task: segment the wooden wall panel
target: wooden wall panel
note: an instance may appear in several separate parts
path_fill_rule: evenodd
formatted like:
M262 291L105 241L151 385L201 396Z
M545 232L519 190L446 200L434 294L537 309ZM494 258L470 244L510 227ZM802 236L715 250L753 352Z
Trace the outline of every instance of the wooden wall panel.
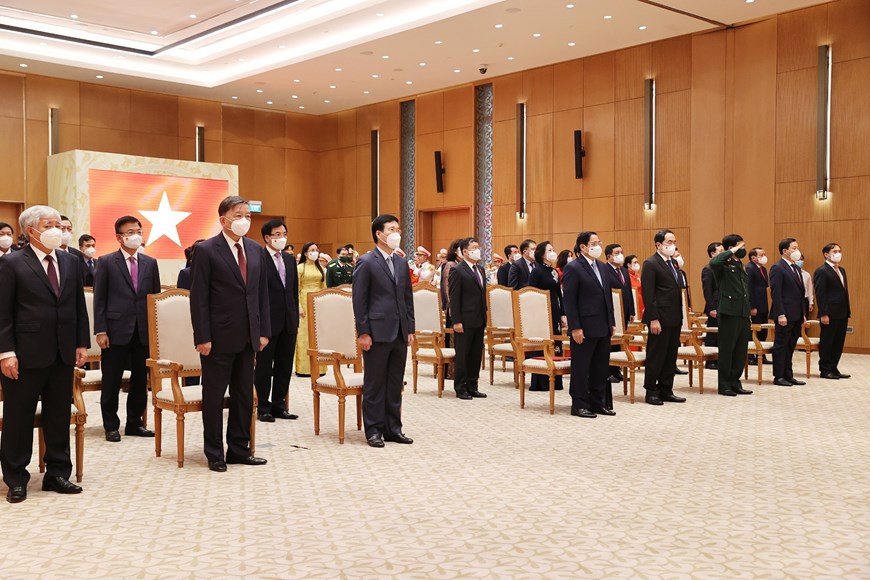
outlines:
M652 77L652 49L650 43L614 52L614 59L615 99L620 100L640 98L644 96L644 80Z
M683 191L690 189L690 172L689 167L691 143L691 96L689 91L679 91L658 95L656 101L656 188L657 192L676 191Z
M775 211L772 217L775 223L795 223L825 221L830 219L831 204L818 202L813 193L815 189L815 180L808 181L798 181L776 184Z
M444 131L444 118L445 114L444 105L444 94L440 92L426 94L416 98L415 110L416 118L415 125L416 135L422 135Z
M588 106L584 108L584 136L586 141L587 157L585 158L586 168L584 175L583 194L584 198L613 196L614 187L614 154L615 132L614 122L615 110L614 103L595 106Z
M31 75L27 75L25 84L26 96L26 114L28 119L43 121L48 121L48 112L50 108L60 108L60 120L63 124L80 125L80 114L79 83L74 81Z
M516 178L516 162L517 156L516 123L514 119L509 121L497 122L493 123L493 205L511 205L516 208L517 199Z
M233 143L251 145L255 143L254 133L253 129L254 125L254 110L248 108L224 105L222 108L222 140L226 143Z
M390 101L378 104L378 114L380 135L382 140L393 140L399 138L400 112L400 101Z
M527 202L550 202L553 198L553 118L550 114L529 117L527 129L527 161L526 168Z
M475 87L471 85L465 85L452 89L448 90L443 93L443 111L444 115L443 124L444 130L450 130L462 128L474 127L475 117Z
M401 214L400 192L399 143L397 139L386 141L381 141L380 154L380 191L381 201L380 205L383 212L390 213L397 216Z
M444 156L442 160L446 171L444 175L444 194L438 194L441 207L452 207L468 205L473 205L475 187L474 170L474 130L470 127L443 132L443 146ZM422 160L424 169L427 165L433 169L428 173L433 191L435 187L434 154L430 155Z
M437 193L434 169L434 151L439 150L444 151L444 134L440 132L416 136L415 143L416 172L415 177L415 193L417 207L427 209L443 207L443 194ZM452 173L450 167L453 162L452 157L445 154L442 161L447 171ZM447 184L445 179L445 188Z
M493 122L516 119L516 104L523 101L523 77L521 72L516 74L508 75L493 79Z
M580 232L579 228L583 221L583 200L579 199L571 199L573 200L553 201L553 213L552 232L557 233L572 233L575 235Z
M530 70L523 72L523 99L527 104L527 116L532 116L551 113L553 112L554 97L554 70L552 66L548 66Z
M870 219L870 195L866 195L870 190L870 176L866 175L860 177L833 179L831 183L831 190L836 192L825 202L831 207L827 219L835 221L842 221L856 219ZM866 243L870 243L870 236L864 239ZM870 248L866 248L869 256Z
M835 64L832 72L831 133L831 172L834 177L870 176L870 153L868 153L868 137L870 133L870 91L868 91L868 79L870 79L870 58L864 58Z
M241 196L251 196L251 192L255 191L255 149L253 145L244 144L233 142L223 142L222 149L223 163L238 165L239 183L239 191Z
M26 192L22 189L14 193L12 198L8 195L9 191L0 192L0 199L13 199L23 201L27 201L28 205L47 203L47 169L48 147L48 121L28 121L26 125L26 175L27 188ZM4 142L12 140L3 139Z
M131 90L83 83L80 86L80 113L82 126L128 131L130 130L130 112Z
M131 150L130 135L129 131L101 128L86 126L80 127L80 148L84 150L105 152L109 153L130 154Z
M553 68L553 111L561 111L580 108L584 106L583 95L583 59L579 59L557 64Z
M583 108L577 108L557 112L553 116L553 200L578 199L582 198L582 179L576 179L575 168L574 143L574 130L583 130Z
M868 34L868 23L870 23L870 3L865 0L841 0L828 4L828 20L829 38L834 47L832 56L835 63L853 59L870 57L870 34Z
M178 133L178 98L173 96L139 91L130 91L130 109L136 113L130 116L130 127L132 131L143 133L153 133L175 137Z
M691 86L692 72L692 48L693 36L687 35L652 43L652 75L656 80L656 93L665 93L675 91L689 90Z
M128 154L151 157L170 159L178 159L178 140L176 136L156 133L129 132L129 145L127 149Z
M286 198L285 175L286 167L285 150L281 148L254 146L253 185L252 189L244 192L240 191L241 196L262 201L264 205L270 208L275 208L275 215L286 215ZM272 213L271 209L266 213ZM283 115L279 115L282 120Z
M777 40L777 52L775 56L778 73L807 68L815 68L817 64L817 47L827 42L827 25L828 7L825 3L817 6L780 15L774 20L768 21L778 23Z
M281 113L268 111L254 110L254 123L253 127L255 143L258 145L262 145L270 147L284 147L285 131L285 115Z
M324 149L323 145L324 135L323 127L324 123L322 119L314 116L295 113L286 113L285 124L285 140L284 144L286 148L308 151L320 151Z
M582 219L582 224L578 231L589 230L598 231L610 231L614 230L615 220L615 198L612 196L583 200Z
M176 133L180 137L195 139L196 127L203 126L205 130L205 139L209 141L218 141L222 139L222 107L220 103L191 98L179 97L177 105L178 115Z
M376 105L370 105L356 109L356 144L369 144L371 141L371 131L377 128L378 124L378 110Z
M614 73L614 52L584 58L584 75L583 80L584 106L588 107L614 101L615 80Z
M332 196L330 191L321 191L319 184L319 154L315 152L287 149L285 153L284 190L285 199L284 204L284 216L299 215L315 218L321 217L326 210L319 194Z
M371 206L372 190L371 186L372 164L371 154L372 150L371 145L367 144L356 147L356 175L355 179L356 187L356 195L350 199L347 207L349 215L358 217L363 216L371 220ZM388 213L382 208L380 213Z
M817 122L817 70L814 68L797 70L779 74L777 79L776 128L776 182L814 180L816 176Z
M632 195L643 194L644 187L644 98L617 102L615 108L615 172L614 195Z
M351 147L357 144L356 139L356 110L349 110L340 112L336 114L337 130L337 146L340 148Z
M12 118L23 118L25 109L25 78L20 75L9 73L4 74L0 74L0 116Z

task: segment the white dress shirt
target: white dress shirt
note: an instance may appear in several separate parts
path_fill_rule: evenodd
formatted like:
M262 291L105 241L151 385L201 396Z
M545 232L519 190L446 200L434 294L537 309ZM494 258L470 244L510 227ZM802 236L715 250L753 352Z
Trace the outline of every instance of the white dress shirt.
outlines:
M239 241L235 241L227 235L225 231L222 231L222 235L228 244L233 255L237 263L239 262L238 251L235 244L239 244L242 249L243 254L244 252L244 245L243 243L244 237L240 237Z
M134 252L132 255L128 253L123 249L119 249L128 271L132 279L132 266L130 262L130 258L136 261L138 266L138 258L139 260L138 252Z

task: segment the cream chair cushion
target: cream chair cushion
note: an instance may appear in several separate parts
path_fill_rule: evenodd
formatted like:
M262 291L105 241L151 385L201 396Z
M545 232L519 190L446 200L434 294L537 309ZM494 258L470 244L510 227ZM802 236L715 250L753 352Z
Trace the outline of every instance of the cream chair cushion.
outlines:
M435 358L436 354L434 349L422 348L417 350L417 356L420 357ZM455 349L451 348L440 348L441 352L442 358L446 360L455 358Z
M189 294L180 295L158 296L155 303L157 334L156 353L152 349L151 357L158 360L167 360L182 364L184 371L199 370L201 366L200 355L195 349L189 302Z
M491 326L508 329L514 327L512 300L512 290L495 287L488 288L490 307L489 311Z
M543 359L527 359L523 361L523 369L541 370L545 370L548 368L547 361ZM554 361L554 366L556 370L565 370L570 369L570 361Z
M688 346L690 347L680 347L678 350L678 357L691 356L696 356L697 352L694 347ZM701 350L704 356L718 355L718 348L714 347L701 346Z
M820 341L820 339L816 337L809 337L809 344L812 345L819 345ZM807 341L802 337L800 337L798 341L799 346L800 345L806 345Z
M83 385L88 386L102 383L102 371L99 369L85 370L85 376L82 382ZM125 370L122 374L122 381L129 381L131 377L131 371Z
M628 355L624 352L614 352L610 354L610 362L616 362L629 363ZM645 361L646 353L644 352L632 352L635 361L640 363Z
M202 386L200 385L181 387L183 399L185 403L194 403L203 401L202 392ZM161 401L174 402L174 395L171 387L166 386L157 393L156 398ZM225 399L229 398L228 392L224 397Z
M342 377L344 380L346 387L359 387L363 386L364 373L342 373ZM334 369L330 368L328 372L323 376L318 378L316 382L318 386L337 388L338 384L334 375Z
M520 322L520 327L519 332L520 336L531 339L535 337L539 337L543 338L551 336L552 332L551 320L549 314L549 293L544 291L537 292L531 291L516 294L519 302Z
M513 345L509 343L499 343L501 344L496 344L492 346L492 351L498 353L511 354L514 352Z
M416 288L413 292L414 313L415 325L417 331L437 333L442 333L441 318L441 310L439 304L439 295L437 290L425 288Z
M774 347L774 343L769 341L761 342L760 343L763 350L770 350ZM747 344L750 351L756 350L755 344L752 340Z
M342 292L341 294L329 293L314 296L313 300L316 342L316 349L324 351L332 351L340 353L344 358L357 358L357 340L352 298L351 294Z

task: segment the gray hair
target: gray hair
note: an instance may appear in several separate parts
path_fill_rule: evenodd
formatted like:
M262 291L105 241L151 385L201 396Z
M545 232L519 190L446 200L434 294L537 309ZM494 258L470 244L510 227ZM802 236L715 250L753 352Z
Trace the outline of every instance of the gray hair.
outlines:
M28 227L35 228L41 219L47 219L56 218L59 222L61 218L59 211L49 206L39 205L34 205L23 211L19 218L19 222L20 230L29 241L29 237L26 232Z

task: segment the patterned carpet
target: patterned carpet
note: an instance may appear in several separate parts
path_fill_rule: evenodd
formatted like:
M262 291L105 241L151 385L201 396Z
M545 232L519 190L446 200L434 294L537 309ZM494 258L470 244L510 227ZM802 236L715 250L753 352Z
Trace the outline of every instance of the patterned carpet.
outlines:
M846 356L840 368L855 378L837 382L811 379L806 387L772 387L769 368L754 396L731 398L689 390L686 377L678 377L677 393L689 397L687 404L661 407L627 403L619 387L614 406L619 415L591 420L570 417L568 390L557 393L557 415L547 414L547 393L527 393L527 408L521 411L510 374L499 372L486 400L461 401L453 398L450 383L443 399L436 399L434 378L425 376L416 395L407 387L404 406L405 428L415 445L370 449L355 428L350 402L347 444L338 445L336 399L323 397L322 435L314 437L308 379L293 378L291 409L301 415L299 422L258 423L258 454L270 460L266 467L231 466L226 474L210 473L203 456L199 416L188 416L186 467L176 468L174 421L165 419L164 457L154 458L153 441L126 437L119 445L103 441L97 393L90 393L83 495L64 497L39 491L40 475L33 476L27 502L0 507L0 520L8 537L3 552L3 576L127 577L372 578L606 577L611 578L870 577L870 356ZM715 372L708 372L708 386L715 386Z

